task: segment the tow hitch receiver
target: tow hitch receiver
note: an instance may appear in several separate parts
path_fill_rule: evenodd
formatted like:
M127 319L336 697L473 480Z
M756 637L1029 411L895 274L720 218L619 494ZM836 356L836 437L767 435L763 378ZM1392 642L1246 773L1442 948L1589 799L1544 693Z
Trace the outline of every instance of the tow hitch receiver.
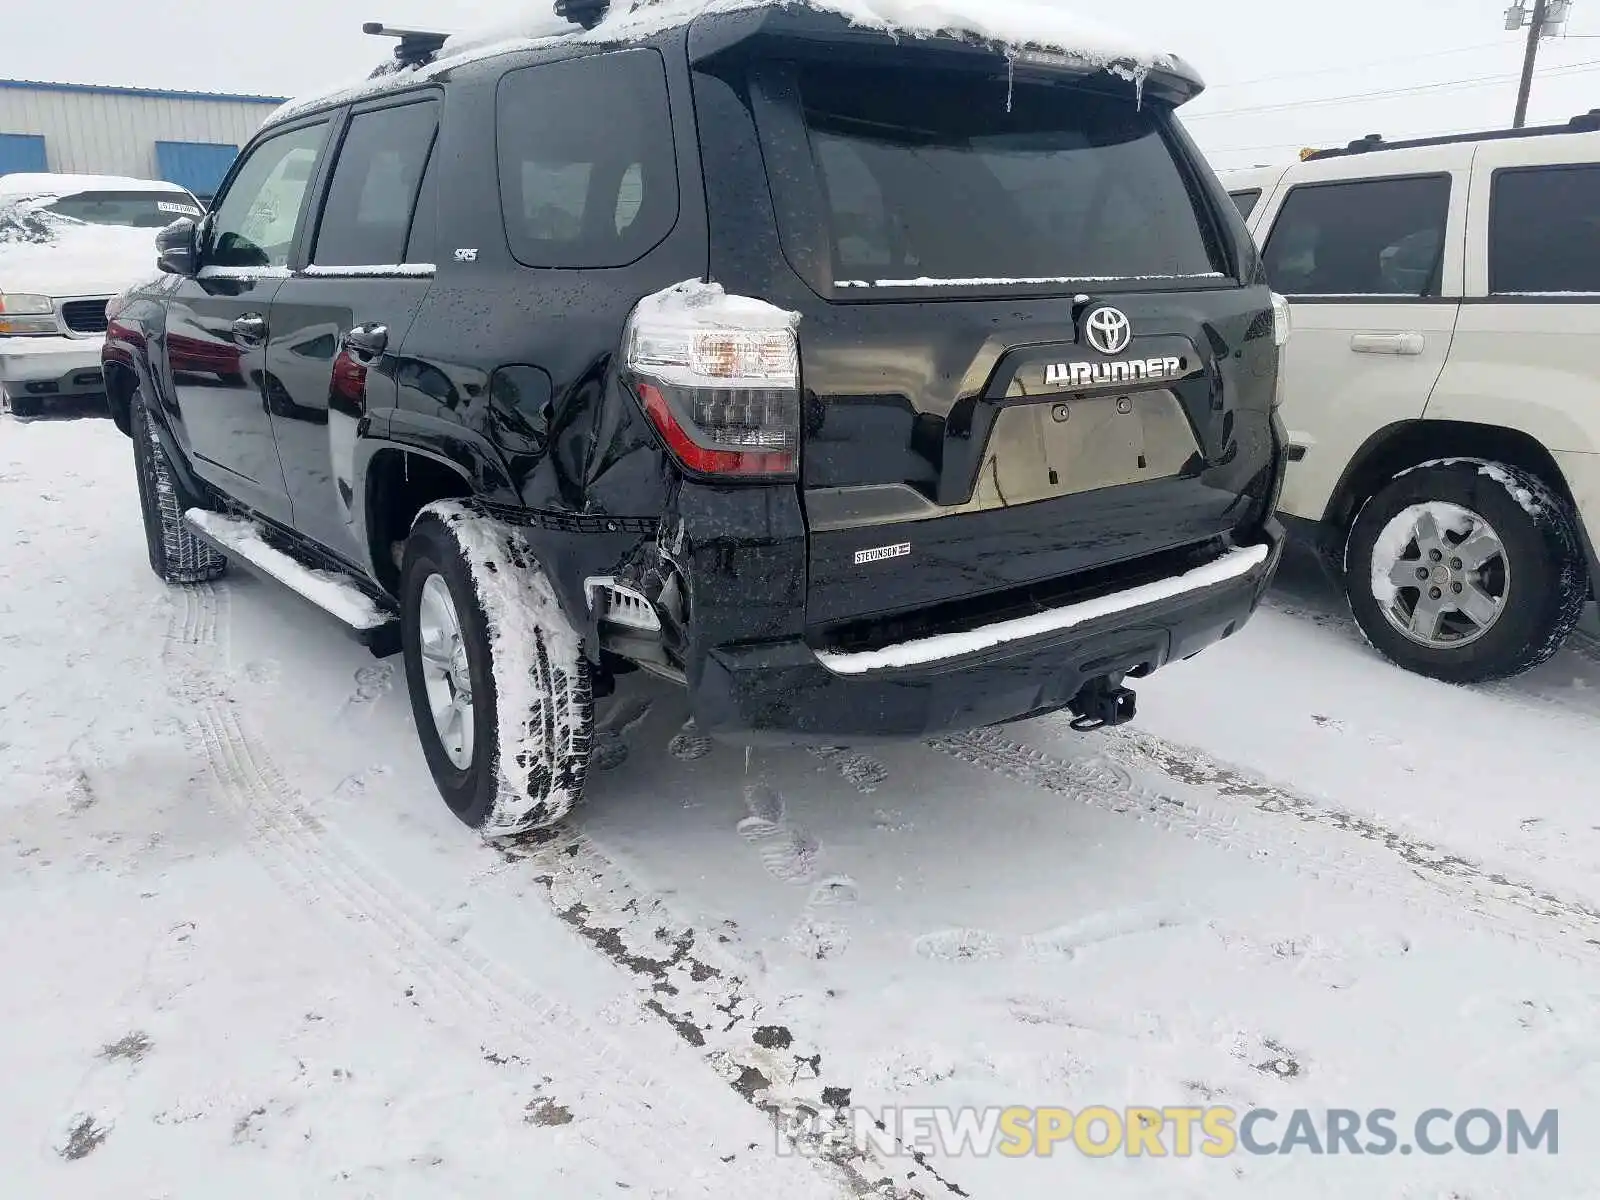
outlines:
M1133 720L1136 714L1136 694L1130 689L1120 686L1121 676L1096 678L1085 685L1068 707L1075 717L1071 724L1073 729L1079 732L1091 732L1102 728L1123 725Z

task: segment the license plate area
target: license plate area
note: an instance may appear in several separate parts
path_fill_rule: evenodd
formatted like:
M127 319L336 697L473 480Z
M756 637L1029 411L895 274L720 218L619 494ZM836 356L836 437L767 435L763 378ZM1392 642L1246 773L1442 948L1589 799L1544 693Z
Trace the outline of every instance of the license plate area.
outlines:
M1006 507L1178 476L1199 452L1194 432L1180 401L1169 389L1154 389L1118 394L1067 396L1001 408L991 430L973 500L978 508Z

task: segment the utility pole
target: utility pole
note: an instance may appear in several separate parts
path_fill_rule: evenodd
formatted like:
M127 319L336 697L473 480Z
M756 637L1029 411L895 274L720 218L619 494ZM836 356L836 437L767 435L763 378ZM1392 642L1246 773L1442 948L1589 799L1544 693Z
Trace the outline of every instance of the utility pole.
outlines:
M1535 0L1530 20L1523 67L1512 128L1522 129L1525 125L1538 49L1547 13L1547 0Z
M1505 13L1505 28L1511 32L1526 27L1528 31L1524 61L1513 125L1518 130L1525 126L1537 56L1540 42L1565 32L1570 16L1572 0L1533 0L1531 14L1528 5L1528 0L1515 0Z

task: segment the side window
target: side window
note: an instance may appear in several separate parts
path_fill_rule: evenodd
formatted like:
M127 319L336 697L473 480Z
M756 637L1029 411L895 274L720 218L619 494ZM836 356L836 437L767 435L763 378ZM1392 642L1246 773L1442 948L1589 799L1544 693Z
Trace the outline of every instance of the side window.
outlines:
M1289 193L1265 246L1264 259L1269 280L1277 291L1291 296L1352 295L1424 296L1437 293L1443 256L1451 184L1447 175L1418 177L1297 186Z
M327 132L326 122L303 127L270 138L253 149L231 182L212 219L209 245L202 259L205 266L232 268L281 268L287 265L300 215Z
M1502 294L1600 293L1600 165L1580 165L1497 171L1492 188L1489 245L1489 291Z
M406 245L405 264L436 264L439 260L436 249L438 230L438 200L439 152L437 138L423 175Z
M403 263L419 188L439 123L437 103L430 101L362 113L352 119L340 150L321 217L311 262L319 266L367 266Z
M676 224L679 200L676 161L664 65L657 51L641 48L513 70L500 81L497 100L498 153L502 209L509 244L516 259L528 266L577 268L624 266L637 260L662 241Z
M1253 212L1261 197L1262 193L1260 189L1245 189L1245 190L1229 193L1243 218L1248 219Z

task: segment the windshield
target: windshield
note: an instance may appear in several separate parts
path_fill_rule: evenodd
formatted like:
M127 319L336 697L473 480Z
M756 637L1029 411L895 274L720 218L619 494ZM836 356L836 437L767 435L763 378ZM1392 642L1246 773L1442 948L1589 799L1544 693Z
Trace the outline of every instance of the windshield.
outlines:
M1156 105L1054 82L1008 82L983 76L903 69L888 83L881 69L808 65L798 69L798 85L815 177L822 213L829 227L835 284L840 287L1063 281L1190 279L1219 273L1219 261L1195 196L1162 128L1168 117Z
M146 229L160 229L183 217L199 218L203 211L192 197L181 191L95 191L76 193L47 201L37 206L47 211L90 224L118 226Z

